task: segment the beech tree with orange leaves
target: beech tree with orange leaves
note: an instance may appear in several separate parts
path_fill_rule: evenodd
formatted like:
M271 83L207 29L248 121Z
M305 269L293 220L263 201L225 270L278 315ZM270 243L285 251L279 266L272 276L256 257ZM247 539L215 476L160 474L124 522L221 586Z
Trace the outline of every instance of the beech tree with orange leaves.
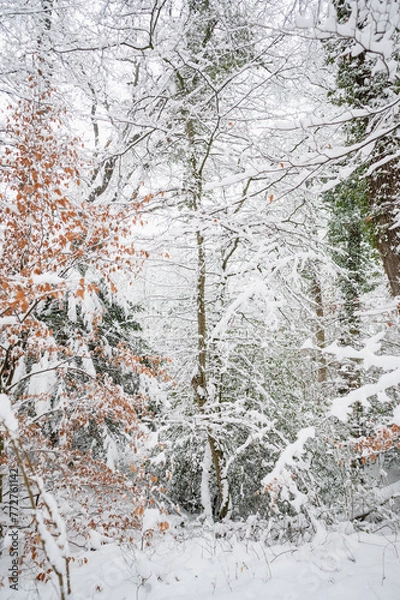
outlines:
M158 359L138 354L128 333L113 344L102 325L110 305L115 307L116 277L125 272L135 273L145 256L136 250L132 238L132 228L137 223L139 203L121 207L87 201L80 177L83 167L78 154L79 140L65 137L62 123L63 111L54 107L50 93L40 94L32 87L33 99L20 101L16 107L11 107L6 129L7 143L1 158L0 183L0 393L3 448L12 445L15 454L4 452L2 462L17 460L31 499L38 498L26 513L25 555L36 563L40 580L47 577L45 556L63 584L65 598L69 587L43 543L46 539L45 527L59 540L60 523L64 518L69 539L79 545L87 544L94 529L106 537L127 539L137 525L155 482L149 486L143 464L143 443L147 433L142 419L147 413L145 396L124 382L154 377L160 369ZM18 434L7 426L10 407L18 422ZM54 517L54 502L48 499L49 492L62 504L63 510ZM48 509L39 520L35 512L43 507ZM64 326L53 319L56 314L63 315ZM71 323L69 334L65 326L66 319ZM46 555L39 552L40 540ZM37 526L29 528L29 518ZM68 561L64 543L63 556Z

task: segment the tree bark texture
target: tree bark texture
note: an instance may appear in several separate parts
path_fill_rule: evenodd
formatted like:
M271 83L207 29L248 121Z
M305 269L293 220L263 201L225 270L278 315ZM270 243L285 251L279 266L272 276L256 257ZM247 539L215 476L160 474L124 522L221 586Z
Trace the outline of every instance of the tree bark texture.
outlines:
M400 190L400 168L397 160L392 160L385 166L371 176L369 181L370 193L370 205L373 213L372 220L374 224L376 245L381 257L384 269L388 279L391 291L393 296L400 296L400 227L394 227L395 217L399 211L398 205Z

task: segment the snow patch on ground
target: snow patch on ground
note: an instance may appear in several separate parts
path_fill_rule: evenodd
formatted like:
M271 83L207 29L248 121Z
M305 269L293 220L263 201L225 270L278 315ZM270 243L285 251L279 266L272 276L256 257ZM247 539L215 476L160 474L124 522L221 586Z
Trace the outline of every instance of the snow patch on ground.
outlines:
M400 587L400 541L393 533L387 536L363 533L327 533L322 529L312 542L299 546L267 546L262 542L222 538L207 534L185 538L180 534L153 538L149 547L143 540L143 547L122 548L115 544L100 545L96 551L86 551L77 556L71 568L73 600L211 600L398 600ZM28 572L20 576L20 589L16 593L4 586L0 591L0 600L35 600L56 600L58 596L51 582L43 583L30 581ZM2 574L6 572L7 555L0 562Z

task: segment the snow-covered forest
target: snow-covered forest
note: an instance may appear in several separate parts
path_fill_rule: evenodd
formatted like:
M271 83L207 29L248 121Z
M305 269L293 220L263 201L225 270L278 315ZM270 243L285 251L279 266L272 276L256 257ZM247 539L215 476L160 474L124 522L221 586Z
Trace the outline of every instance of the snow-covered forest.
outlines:
M11 599L215 600L398 599L400 586L400 225L400 0L92 0L0 0L0 599Z

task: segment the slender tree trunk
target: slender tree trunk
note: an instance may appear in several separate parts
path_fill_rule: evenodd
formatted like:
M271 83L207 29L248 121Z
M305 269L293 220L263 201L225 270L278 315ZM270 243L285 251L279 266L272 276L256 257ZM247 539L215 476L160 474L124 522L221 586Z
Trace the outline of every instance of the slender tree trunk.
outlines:
M198 262L197 266L198 270L197 277L197 336L198 340L197 345L197 361L196 396L199 407L202 409L207 399L207 339L206 341L207 333L206 319L205 296L206 272L204 238L201 233L197 230L197 256Z
M316 309L316 314L318 321L318 328L315 335L318 348L322 350L325 346L326 339L325 338L325 330L323 325L324 313L322 291L320 283L316 273L313 273L312 288ZM324 383L327 379L327 369L326 358L324 354L320 353L318 370L317 373L318 383Z

